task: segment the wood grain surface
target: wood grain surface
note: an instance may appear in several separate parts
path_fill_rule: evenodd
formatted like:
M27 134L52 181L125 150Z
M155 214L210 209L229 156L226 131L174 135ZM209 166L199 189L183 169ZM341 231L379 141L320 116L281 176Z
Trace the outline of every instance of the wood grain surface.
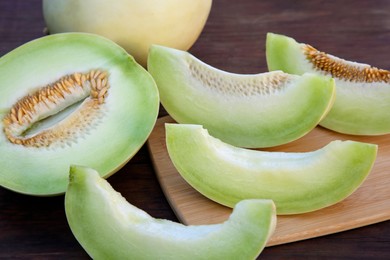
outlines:
M390 70L390 15L390 0L342 0L338 1L310 0L291 1L281 0L214 0L211 13L203 32L190 51L205 62L220 69L238 73L254 73L266 71L264 41L267 32L286 34L300 41L309 43L321 50L352 60L364 62ZM63 204L63 196L46 198L32 197L18 194L0 187L0 259L90 259L73 236L66 221ZM390 220L380 223L325 236L266 248L261 254L260 259L390 259ZM178 221L166 199L157 180L147 148L144 146L134 158L117 173L107 180L131 203L155 217ZM44 23L42 12L41 0L0 0L0 56L31 40L44 36ZM159 116L167 115L162 107Z
M355 136L339 134L321 127L317 127L309 133L296 141L280 146L261 150L272 152L307 152L316 150L323 147L333 140L350 140L378 144L378 152L376 161L369 175L362 185L350 196L341 202L329 207L309 213L277 217L277 224L275 232L268 242L268 246L276 245L321 236L388 220L390 219L390 194L389 190L390 182L390 135L374 136ZM179 174L169 157L165 141L165 123L170 123L175 121L168 116L159 119L148 141L148 146L158 179L169 202L180 221L188 225L193 225L219 223L226 220L231 213L231 209L214 202L203 196L189 185Z

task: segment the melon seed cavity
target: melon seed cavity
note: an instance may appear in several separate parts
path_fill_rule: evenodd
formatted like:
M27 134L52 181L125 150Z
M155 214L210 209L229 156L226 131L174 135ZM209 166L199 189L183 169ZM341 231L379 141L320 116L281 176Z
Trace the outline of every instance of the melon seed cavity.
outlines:
M62 146L69 145L89 130L103 114L102 107L108 94L109 87L108 73L102 70L92 70L87 73L76 73L64 76L55 82L39 89L31 94L23 97L12 106L8 114L3 118L4 134L11 143L28 147L48 147L56 143ZM46 128L42 126L44 121L49 119L50 117L54 123ZM33 134L29 133L29 130L35 127L40 129ZM74 106L80 104L70 112L66 113L64 112L70 107ZM61 118L60 113L65 113Z
M294 77L282 72L277 72L240 76L234 77L236 74L229 74L221 76L221 72L209 69L205 69L203 65L196 62L190 62L189 67L192 77L197 81L201 83L197 85L208 87L207 88L212 91L215 91L222 94L234 96L247 96L270 95L284 88Z
M304 53L309 62L313 65L314 69L319 70L331 75L332 77L345 80L345 81L366 83L379 82L390 83L390 71L376 68L369 65L350 62L344 60L322 52L307 44L306 43L303 47Z

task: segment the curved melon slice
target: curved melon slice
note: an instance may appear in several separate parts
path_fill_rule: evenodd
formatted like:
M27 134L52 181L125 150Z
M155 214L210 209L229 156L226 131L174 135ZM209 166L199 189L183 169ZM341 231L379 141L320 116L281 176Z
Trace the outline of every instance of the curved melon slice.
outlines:
M198 125L166 124L166 136L167 148L172 161L178 171L187 182L205 196L221 204L232 207L240 200L253 198L272 199L276 206L278 214L293 214L309 212L329 206L343 200L359 187L369 173L376 158L377 145L350 141L333 141L326 146L313 152L299 153L267 152L238 148L222 142L208 134L207 130Z
M276 72L248 75L233 74L216 69L202 62L187 52L160 46L153 46L149 52L148 69L154 78L158 86L162 105L177 122L182 123L200 124L207 128L212 135L226 142L236 146L254 148L275 146L289 142L299 138L314 128L328 111L333 103L334 99L334 79L306 74L302 76L291 75L281 72Z
M70 33L47 36L28 43L12 51L0 59L0 128L0 185L20 193L36 195L52 195L64 193L67 187L70 164L81 164L96 168L102 176L108 176L116 171L128 161L145 142L155 123L159 107L158 90L151 75L139 65L120 47L107 39L93 35L77 33Z
M71 167L70 182L65 197L65 206L67 219L73 233L78 241L93 259L255 259L261 252L275 227L276 221L275 207L271 200L246 200L237 204L228 220L222 224L187 226L164 219L155 219L143 211L130 204L117 192L113 189L107 181L101 178L95 170L83 167Z
M282 70L286 72L300 75L304 73L316 73L320 75L332 76L335 80L336 84L336 99L332 108L328 114L320 123L320 125L335 131L348 134L363 135L377 135L390 133L390 118L387 113L390 109L390 71L376 68L369 65L345 60L317 50L308 44L298 43L293 39L286 36L269 33L267 37L266 49L268 66L269 70Z

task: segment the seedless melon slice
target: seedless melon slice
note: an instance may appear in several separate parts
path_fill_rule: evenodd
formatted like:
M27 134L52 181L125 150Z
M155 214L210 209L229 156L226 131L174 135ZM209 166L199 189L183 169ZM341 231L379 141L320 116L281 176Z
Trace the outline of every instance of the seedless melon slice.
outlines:
M255 259L260 253L274 230L276 222L275 207L271 200L245 200L236 205L230 217L225 223L209 225L186 226L164 219L155 219L143 211L130 204L103 179L99 177L97 172L89 168L73 166L70 173L70 182L65 197L65 207L67 219L71 229L76 238L87 252L94 259Z
M158 86L162 105L177 122L182 123L201 124L214 136L230 144L242 147L268 147L283 144L299 138L314 128L328 111L333 103L334 99L334 83L332 78L307 74L303 76L290 75L282 72L275 72L250 75L244 75L225 72L212 67L202 62L187 52L154 45L149 52L148 69L154 78Z
M0 126L0 185L18 192L35 195L51 195L64 193L67 187L70 164L80 164L96 168L102 176L108 176L116 171L128 161L145 142L155 123L158 114L159 100L157 88L152 77L121 48L107 39L90 34L70 33L43 37L26 44L12 51L0 59L0 111L1 115Z
M232 207L238 202L243 199L255 198L272 199L276 206L278 214L293 214L309 212L329 206L342 200L348 196L360 186L370 172L376 157L377 145L351 141L333 141L321 149L312 152L300 153L268 152L238 148L225 143L209 135L207 131L199 125L179 124L166 124L166 137L167 149L174 165L183 178L198 191L207 197L221 204Z
M334 77L336 84L336 99L332 108L328 114L320 123L323 127L342 133L360 135L377 135L390 133L390 118L387 113L390 109L390 72L386 70L376 68L366 64L348 61L320 51L307 44L299 43L292 38L282 35L268 33L266 45L267 61L269 70L282 70L286 72L300 75L307 72Z

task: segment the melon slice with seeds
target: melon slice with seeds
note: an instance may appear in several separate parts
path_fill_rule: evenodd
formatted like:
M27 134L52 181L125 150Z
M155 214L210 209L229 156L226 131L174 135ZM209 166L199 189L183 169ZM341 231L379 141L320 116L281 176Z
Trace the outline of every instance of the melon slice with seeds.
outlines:
M331 76L335 79L336 87L336 99L332 108L328 114L320 123L320 125L329 129L342 133L360 135L377 135L390 133L390 117L386 114L390 109L390 71L385 70L373 67L367 64L359 63L345 60L327 53L322 52L307 44L299 43L293 38L268 32L266 45L267 61L269 70L282 70L287 73L291 73L299 75L306 73L315 73L319 75Z
M334 99L334 81L329 77L319 76L308 74L301 76L287 74L280 71L248 75L230 73L211 67L187 52L155 45L150 49L148 61L148 69L156 81L160 95L161 103L170 115L179 123L201 124L214 136L230 144L242 147L254 148L275 146L289 142L301 137L315 127L332 106Z
M153 127L157 117L159 106L159 100L157 88L152 77L120 47L107 39L95 35L75 33L46 36L28 43L12 51L0 59L0 127L0 185L7 188L21 193L35 195L53 195L66 192L70 164L78 164L97 168L103 177L113 174L131 158L145 142Z

